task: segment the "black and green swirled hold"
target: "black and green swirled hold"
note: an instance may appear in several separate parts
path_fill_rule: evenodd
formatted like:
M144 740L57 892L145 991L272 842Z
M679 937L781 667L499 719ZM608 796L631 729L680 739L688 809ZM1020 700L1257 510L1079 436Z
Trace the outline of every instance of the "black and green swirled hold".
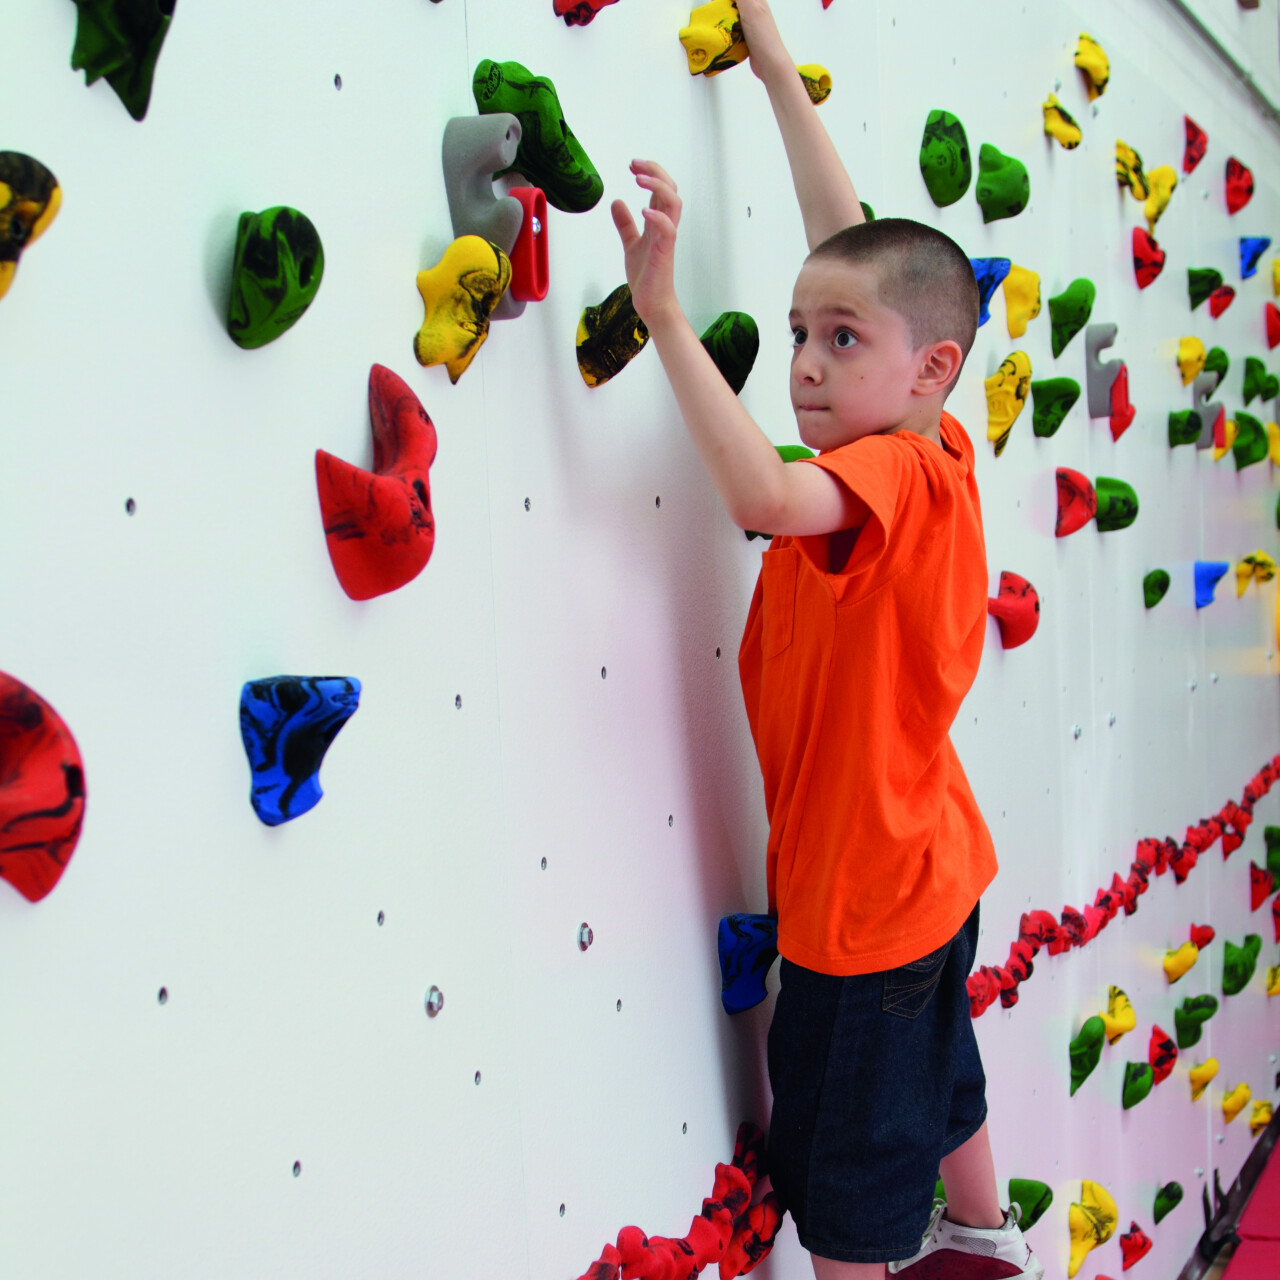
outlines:
M749 314L739 311L726 311L717 318L701 337L701 343L735 394L741 392L757 358L759 347L759 332L755 321Z
M73 70L83 70L89 86L104 76L134 120L142 121L147 112L157 60L176 7L176 0L75 0L78 12L71 62Z
M296 209L279 205L257 213L243 213L239 220L227 323L228 334L241 348L254 349L273 341L297 322L313 301L323 276L324 258L320 236L310 219Z

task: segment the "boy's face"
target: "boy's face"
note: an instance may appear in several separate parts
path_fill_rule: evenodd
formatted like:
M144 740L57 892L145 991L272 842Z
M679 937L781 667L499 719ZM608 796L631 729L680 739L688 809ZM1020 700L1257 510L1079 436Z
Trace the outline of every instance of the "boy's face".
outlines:
M879 302L876 270L872 265L849 263L830 256L807 260L796 281L790 320L794 341L789 388L802 442L816 450L833 449L866 435L898 430L921 411L917 380L921 370L921 354L913 349L905 318Z

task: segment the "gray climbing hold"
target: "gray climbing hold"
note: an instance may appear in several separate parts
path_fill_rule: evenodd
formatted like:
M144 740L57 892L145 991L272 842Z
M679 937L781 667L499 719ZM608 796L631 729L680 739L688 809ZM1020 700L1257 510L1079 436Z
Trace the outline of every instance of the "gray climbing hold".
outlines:
M1118 330L1114 323L1089 324L1085 330L1087 406L1090 418L1109 418L1111 414L1111 388L1124 362L1118 360L1103 362L1099 354L1114 343Z
M1196 442L1196 448L1201 450L1213 448L1214 444L1214 427L1220 416L1225 415L1224 405L1209 402L1220 382L1219 374L1212 372L1204 372L1197 376L1192 385L1193 397L1193 410L1197 414L1202 425L1201 433Z

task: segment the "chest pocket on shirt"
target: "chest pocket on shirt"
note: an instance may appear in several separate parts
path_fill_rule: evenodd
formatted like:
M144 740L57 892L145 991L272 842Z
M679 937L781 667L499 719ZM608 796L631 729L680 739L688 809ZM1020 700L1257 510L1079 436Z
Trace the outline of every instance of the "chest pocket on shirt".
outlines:
M767 660L780 654L790 646L793 636L796 590L800 551L793 548L781 548L764 552L762 569L764 628L762 638L762 659Z

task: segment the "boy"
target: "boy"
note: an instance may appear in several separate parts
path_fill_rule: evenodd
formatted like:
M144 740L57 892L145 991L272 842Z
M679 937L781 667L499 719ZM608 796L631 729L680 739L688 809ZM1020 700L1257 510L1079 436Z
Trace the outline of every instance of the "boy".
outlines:
M964 990L977 936L978 899L997 869L991 840L947 733L977 670L986 626L987 573L971 441L943 407L975 336L979 295L969 259L947 236L905 219L865 223L858 199L778 34L766 0L737 0L754 71L769 93L791 168L810 249L793 292L791 393L801 439L821 456L785 465L718 372L679 307L671 274L681 204L673 180L653 162L632 162L638 185L651 193L641 235L623 201L613 205L635 307L651 334L691 436L735 524L774 532L750 608L738 662L769 813L768 884L783 964L768 1053L774 1103L769 1140L771 1177L821 1280L884 1280L886 1270L917 1280L980 1280L1044 1276L1012 1216L999 1206L986 1122L985 1082ZM940 1171L948 1202L931 1204Z

